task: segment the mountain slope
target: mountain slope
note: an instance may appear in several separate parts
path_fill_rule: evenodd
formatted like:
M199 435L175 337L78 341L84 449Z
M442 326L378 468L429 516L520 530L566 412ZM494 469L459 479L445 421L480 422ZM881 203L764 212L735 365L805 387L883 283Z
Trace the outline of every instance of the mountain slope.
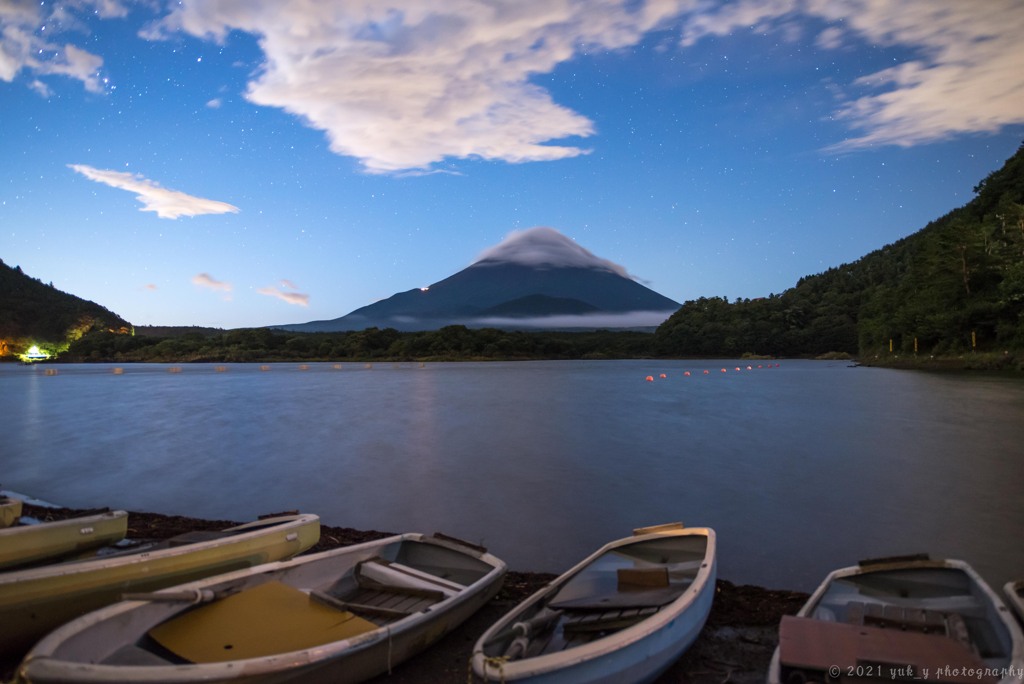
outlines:
M866 255L858 260L800 280L795 287L764 299L727 302L716 297L687 302L657 330L656 339L659 352L672 355L735 354L746 352L779 355L812 354L841 351L867 356L892 353L955 354L972 351L1024 349L1024 145L1004 165L977 185L975 198L909 236Z
M430 330L453 324L481 327L485 326L523 328L616 327L601 324L618 317L630 327L643 318L639 312L651 313L644 325L655 326L678 308L679 304L624 275L624 269L592 255L552 229L537 228L516 235L470 266L426 288L409 290L356 310L338 319L275 327L299 331L330 331L359 330L372 327L406 330Z
M0 358L21 354L34 344L52 354L64 350L69 342L92 330L108 330L127 333L131 328L131 324L102 306L63 292L23 273L19 267L12 268L0 260Z

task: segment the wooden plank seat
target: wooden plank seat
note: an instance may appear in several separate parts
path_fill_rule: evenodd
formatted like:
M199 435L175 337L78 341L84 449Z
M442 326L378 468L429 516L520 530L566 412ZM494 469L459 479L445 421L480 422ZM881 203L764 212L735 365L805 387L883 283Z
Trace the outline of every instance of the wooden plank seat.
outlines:
M971 650L976 651L970 638L965 621L959 613L945 612L918 608L910 606L902 606L876 603L850 602L847 606L847 622L854 625L861 625L926 634L939 634L953 639Z

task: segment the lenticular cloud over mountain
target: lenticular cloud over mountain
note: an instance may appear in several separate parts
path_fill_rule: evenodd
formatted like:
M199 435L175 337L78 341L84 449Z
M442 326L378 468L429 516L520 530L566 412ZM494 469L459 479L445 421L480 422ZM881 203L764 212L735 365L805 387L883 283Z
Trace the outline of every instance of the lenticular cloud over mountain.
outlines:
M565 267L588 268L607 270L626 278L631 278L625 268L613 262L598 257L558 231L547 227L536 227L527 230L511 232L501 243L484 251L473 265L484 265L488 263L508 263L534 267Z

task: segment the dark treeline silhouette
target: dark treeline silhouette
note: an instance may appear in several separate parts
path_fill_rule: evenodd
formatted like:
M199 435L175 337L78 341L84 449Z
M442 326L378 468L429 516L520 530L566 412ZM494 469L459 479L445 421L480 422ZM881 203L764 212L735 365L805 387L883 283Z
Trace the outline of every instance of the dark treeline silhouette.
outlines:
M373 328L355 332L325 333L296 333L263 328L206 333L193 332L174 337L124 336L107 333L91 334L73 343L62 359L67 361L154 362L196 362L325 361L519 359L643 358L649 354L652 335L648 333L612 331L577 332L523 332L492 329L472 329L454 324L435 331L410 332Z

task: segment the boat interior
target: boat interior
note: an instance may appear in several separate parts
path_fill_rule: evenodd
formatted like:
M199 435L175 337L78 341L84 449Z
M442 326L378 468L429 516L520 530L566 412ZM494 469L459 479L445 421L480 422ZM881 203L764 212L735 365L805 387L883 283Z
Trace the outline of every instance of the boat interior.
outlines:
M492 565L448 547L406 539L366 550L358 554L336 554L304 563L286 562L286 569L246 576L212 587L212 599L193 606L188 595L167 602L151 600L125 618L107 620L88 633L84 631L63 643L54 657L113 665L161 665L217 662L266 656L310 648L366 634L429 610L436 604L459 593L495 569ZM97 656L96 642L116 644Z
M504 624L483 647L485 656L517 660L555 653L584 645L632 626L654 615L681 596L697 577L706 556L707 537L700 535L662 537L626 545L606 551L576 573L550 586L544 594L505 619Z
M988 596L963 569L947 567L895 569L840 576L833 580L806 618L786 617L780 627L780 662L784 673L791 664L820 662L823 667L842 665L839 654L853 662L886 662L912 680L916 669L940 663L976 668L1000 668L1009 665L1012 652L1012 636L1006 628ZM890 657L890 653L898 654L898 659Z

